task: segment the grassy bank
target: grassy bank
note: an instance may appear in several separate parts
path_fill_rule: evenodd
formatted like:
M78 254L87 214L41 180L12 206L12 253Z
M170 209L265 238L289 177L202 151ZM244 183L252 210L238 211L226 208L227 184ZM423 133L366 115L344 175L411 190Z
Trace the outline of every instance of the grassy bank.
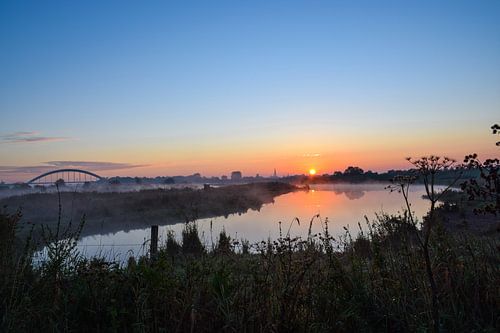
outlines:
M436 214L445 228L450 232L465 232L500 238L500 215L491 214L480 212L484 206L484 202L480 200L471 200L464 192L455 190L456 191L449 191L439 200L442 204L436 208Z
M250 209L257 210L261 208L263 204L272 202L274 197L299 189L291 184L276 182L268 182L203 189L186 188L182 189L157 189L132 192L60 192L60 199L63 219L65 223L72 221L75 227L84 215L86 224L82 232L82 236L100 233L109 233L147 227L152 224L165 225L192 221L200 219L246 212ZM45 225L52 229L56 228L59 205L59 193L38 193L6 198L0 201L0 207L6 207L6 211L12 214L21 208L23 216L22 223L32 225ZM39 239L38 227L34 236ZM23 231L30 230L27 226Z
M357 239L352 239L348 232L340 239L333 239L328 232L328 221L315 218L310 223L321 223L323 232L303 239L288 237L285 233L278 239L251 245L245 242L232 240L222 232L214 248L207 248L200 242L195 224L187 224L179 244L171 234L155 259L131 259L125 267L98 258L89 260L81 257L74 250L75 243L71 236L65 241L52 239L47 259L36 266L31 265L30 249L16 248L12 238L19 216L1 214L2 229L0 284L0 331L78 331L163 332L270 331L288 332L293 331L337 332L370 331L412 332L432 330L431 299L424 258L415 238L418 232L408 224L408 216L382 216L367 225ZM458 233L449 234L438 225L430 240L432 267L438 291L439 325L441 330L461 332L493 332L499 329L498 307L500 262L498 246L493 239Z

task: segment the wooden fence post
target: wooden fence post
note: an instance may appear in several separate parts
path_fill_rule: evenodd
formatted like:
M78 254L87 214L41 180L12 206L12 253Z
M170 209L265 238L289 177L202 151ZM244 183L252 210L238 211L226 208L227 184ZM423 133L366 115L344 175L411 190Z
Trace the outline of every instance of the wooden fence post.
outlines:
M151 228L151 232L150 251L150 258L153 259L155 258L158 250L158 225L152 225Z

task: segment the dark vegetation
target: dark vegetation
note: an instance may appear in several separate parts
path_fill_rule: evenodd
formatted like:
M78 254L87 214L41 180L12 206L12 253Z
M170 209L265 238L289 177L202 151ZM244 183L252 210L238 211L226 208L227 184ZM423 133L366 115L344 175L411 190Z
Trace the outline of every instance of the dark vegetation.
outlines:
M325 184L332 183L336 184L341 183L384 183L391 182L395 177L408 176L413 176L417 173L417 169L413 168L406 170L390 170L386 172L380 173L368 170L366 171L359 167L353 166L349 166L343 171L336 171L332 174L315 175L314 177L304 176L291 176L282 178L282 179L294 184ZM465 166L456 166L452 168L439 170L435 175L435 183L441 185L448 185L455 182L457 174L460 174L460 181L463 182L471 178L475 179L480 176L479 170L472 168L468 168ZM423 184L423 178L417 177L413 183Z
M446 193L441 199L442 204L436 208L436 213L444 227L450 232L460 232L465 231L479 235L494 236L500 234L500 219L498 215L492 214L487 214L479 213L485 205L483 200L475 199L471 199L469 195L462 191L454 190Z
M197 173L189 176L157 177L152 178L144 177L118 177L104 178L98 181L84 183L80 191L117 192L134 191L139 188L144 190L173 185L180 186L190 184L207 184L219 186L254 183L262 183L278 181L294 184L333 184L346 183L350 184L363 183L386 183L391 181L394 177L404 175L411 175L415 173L416 169L398 170L390 170L381 173L369 170L366 171L357 166L349 166L343 171L335 171L330 174L326 173L312 177L308 175L296 175L263 177L259 175L253 176L246 176L235 179L231 179L225 176L221 177L206 177ZM461 180L464 181L471 178L480 178L480 171L475 168L469 168L465 165L458 165L453 168L439 171L436 175L436 184L447 185L454 181L457 172L462 174ZM32 192L54 192L55 186L29 185L25 183L7 184L0 183L0 191L5 190L17 195L27 191ZM62 178L56 181L62 190L66 184ZM418 178L415 183L423 183Z
M29 250L15 250L12 239L19 216L2 214L0 218L5 229L1 245L0 296L1 330L16 332L39 331L167 331L194 332L239 331L400 331L426 331L433 327L432 299L424 257L408 214L401 216L379 216L378 220L368 224L355 240L347 233L338 240L328 234L328 221L315 218L309 223L321 223L324 232L301 239L284 234L277 240L250 245L234 240L222 232L214 248L208 248L200 241L195 223L187 224L180 244L171 235L155 258L130 259L126 267L97 258L85 259L75 251L75 237L51 240L48 258L33 266ZM498 329L498 281L500 263L495 241L466 234L449 234L438 226L428 241L439 307L439 329L460 331L494 331Z
M193 215L185 216L186 224L180 244L171 232L156 256L130 259L126 266L100 258L87 259L80 256L75 249L82 223L74 230L62 225L59 217L54 228L41 230L48 253L45 260L33 263L33 244L15 238L21 215L0 213L0 330L18 332L34 331L213 332L225 331L238 332L289 332L304 331L327 332L423 332L427 331L484 332L498 332L500 328L499 302L500 262L498 234L488 235L471 233L466 230L447 230L438 202L449 202L457 193L436 190L438 172L451 167L455 162L445 158L431 157L409 160L415 167L415 174L397 176L389 189L400 193L408 209L398 216L381 215L374 221L367 221L354 238L347 229L343 236L335 238L328 231L328 220L315 215L310 222L295 220L283 229L278 239L252 244L230 238L223 230L214 246L208 247L201 242ZM498 163L490 160L480 179L465 181L460 197L467 194L477 214L487 214L497 217L500 212L495 204L499 192L487 180L497 181ZM417 177L424 184L431 207L424 221L417 221L413 215L408 197L408 190ZM309 233L306 238L294 238L289 235L294 223L320 223L323 231L318 234ZM461 174L450 185L460 181Z

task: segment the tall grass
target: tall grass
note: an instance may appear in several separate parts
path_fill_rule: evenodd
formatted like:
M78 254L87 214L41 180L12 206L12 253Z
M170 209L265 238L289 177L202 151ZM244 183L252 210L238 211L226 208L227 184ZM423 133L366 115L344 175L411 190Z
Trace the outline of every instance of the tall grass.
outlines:
M328 220L316 217L309 223L322 223L322 233L309 235L306 239L290 236L289 228L277 239L254 244L232 239L223 231L214 247L208 247L201 241L195 224L187 224L180 243L171 233L153 262L146 257L136 260L132 259L124 266L98 258L86 259L71 250L72 242L61 243L57 256L48 256L45 261L37 265L32 264L30 252L20 250L13 231L20 216L1 213L0 218L2 229L0 284L0 330L16 332L31 331L173 331L177 332L252 331L336 331L341 332L364 331L424 331L433 330L432 295L429 289L425 260L414 231L406 221L408 216L379 215L375 221L366 221L355 238L347 230L343 237L335 239L328 233ZM450 331L497 331L499 327L498 296L500 258L496 240L464 234L449 234L437 223L429 241L429 245L440 308L439 329Z

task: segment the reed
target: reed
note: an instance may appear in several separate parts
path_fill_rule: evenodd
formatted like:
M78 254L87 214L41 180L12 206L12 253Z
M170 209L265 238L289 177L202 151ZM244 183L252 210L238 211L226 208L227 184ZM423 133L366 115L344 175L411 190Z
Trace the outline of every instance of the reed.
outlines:
M2 229L0 284L1 331L190 331L203 332L226 331L426 331L434 328L432 291L428 288L428 275L425 257L415 233L423 231L408 227L408 215L393 216L381 214L373 221L365 221L354 238L349 230L337 240L328 233L328 220L317 216L312 223L321 223L323 230L318 234L309 234L306 239L291 236L293 228L277 239L254 244L232 239L223 231L213 247L204 244L194 223L187 224L180 244L172 233L153 262L146 257L130 260L126 266L100 258L85 259L72 249L77 233L67 234L63 244L53 231L46 245L60 244L56 255L47 256L44 261L34 264L30 251L22 251L14 231L21 216L2 213L0 217ZM495 331L499 328L498 293L500 259L497 240L463 233L448 234L437 222L429 240L429 253L439 301L440 316L439 329L461 331Z

